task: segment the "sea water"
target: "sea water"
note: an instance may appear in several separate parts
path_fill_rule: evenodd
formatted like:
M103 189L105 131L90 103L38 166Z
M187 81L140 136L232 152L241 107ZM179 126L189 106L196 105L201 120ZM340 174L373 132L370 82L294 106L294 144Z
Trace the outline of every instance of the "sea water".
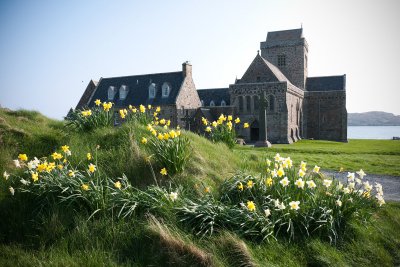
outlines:
M393 139L393 137L400 137L400 126L348 126L348 139Z

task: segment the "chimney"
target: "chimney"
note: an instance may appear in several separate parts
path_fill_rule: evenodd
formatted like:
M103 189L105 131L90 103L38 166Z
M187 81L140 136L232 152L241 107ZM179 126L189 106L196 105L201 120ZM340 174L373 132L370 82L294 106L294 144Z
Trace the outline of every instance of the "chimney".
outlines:
M190 62L189 61L185 61L182 65L182 70L184 78L185 77L191 77L192 75L192 66Z

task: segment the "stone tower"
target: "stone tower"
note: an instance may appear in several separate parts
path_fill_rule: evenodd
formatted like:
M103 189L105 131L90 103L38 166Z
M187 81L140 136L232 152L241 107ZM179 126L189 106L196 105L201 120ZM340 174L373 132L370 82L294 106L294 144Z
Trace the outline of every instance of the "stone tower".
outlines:
M260 43L261 52L261 56L279 68L292 84L304 90L306 79L308 75L308 45L303 35L303 28L298 29L288 30L281 31L268 32L266 41Z

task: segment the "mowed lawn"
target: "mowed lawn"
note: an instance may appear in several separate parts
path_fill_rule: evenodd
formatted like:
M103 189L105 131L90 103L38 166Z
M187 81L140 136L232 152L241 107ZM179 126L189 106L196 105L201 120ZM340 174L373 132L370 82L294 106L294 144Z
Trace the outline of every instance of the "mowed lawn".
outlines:
M350 139L348 143L326 141L308 140L302 140L291 145L279 144L274 145L270 148L255 148L251 146L237 146L234 152L247 154L254 158L262 159L266 157L273 157L276 153L280 153L284 157L290 156L296 162L305 161L310 165L317 165L326 170L339 170L342 166L345 171L354 171L362 169L367 173L400 176L400 141L394 140L372 140Z

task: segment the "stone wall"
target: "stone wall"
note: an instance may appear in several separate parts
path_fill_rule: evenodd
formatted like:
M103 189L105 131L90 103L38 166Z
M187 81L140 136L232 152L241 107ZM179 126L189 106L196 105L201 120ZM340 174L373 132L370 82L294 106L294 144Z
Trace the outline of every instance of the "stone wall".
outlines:
M303 38L296 40L292 40L284 42L271 44L267 41L265 42L261 42L261 56L279 68L282 72L289 80L293 84L298 87L304 89L305 85L306 78L308 75L307 56L308 58L308 46L306 40ZM285 55L286 59L286 66L278 66L278 55Z
M303 107L304 91L298 88L291 84L288 84L288 89L286 95L287 114L288 114L287 130L288 142L289 143L295 142L301 139L302 131L302 124L303 118L302 120Z
M346 98L346 91L317 91L315 92L305 92L305 135L306 138L311 139L329 140L336 141L347 142L347 121Z
M274 82L272 83L259 83L233 84L229 86L232 104L235 108L238 116L241 119L242 123L246 122L250 124L250 127L246 129L241 128L238 132L239 135L244 138L246 142L255 141L251 133L253 128L257 128L259 120L259 110L255 104L261 94L264 96L268 102L267 115L267 130L268 140L272 143L290 143L294 141L289 138L288 121L287 94L291 96L290 101L295 102L295 97L292 92L288 92L288 82ZM243 102L243 109L239 108L240 98Z

